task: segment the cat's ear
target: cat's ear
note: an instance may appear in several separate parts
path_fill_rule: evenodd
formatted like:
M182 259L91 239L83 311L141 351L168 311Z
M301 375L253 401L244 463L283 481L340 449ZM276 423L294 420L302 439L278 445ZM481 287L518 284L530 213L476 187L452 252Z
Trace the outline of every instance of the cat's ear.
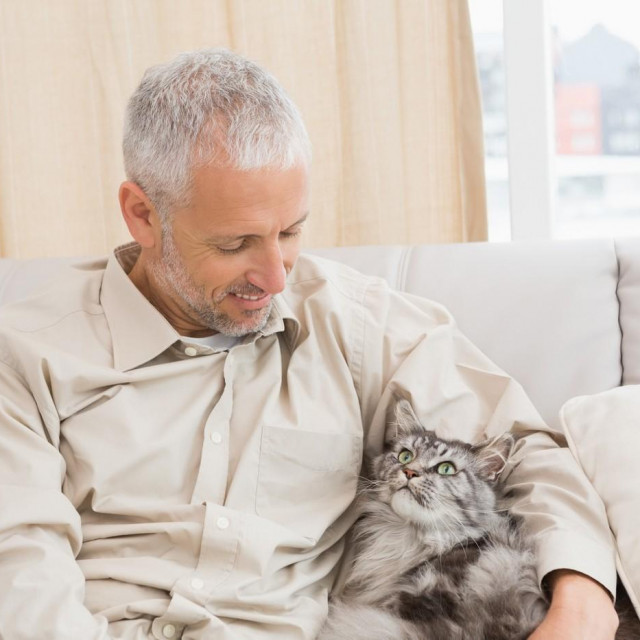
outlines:
M515 439L512 434L507 432L497 437L473 446L472 449L475 453L480 476L489 481L494 481L499 477L505 466L508 458L515 444Z
M387 421L386 436L386 440L390 441L414 429L421 424L408 400L394 394L394 404L391 406Z

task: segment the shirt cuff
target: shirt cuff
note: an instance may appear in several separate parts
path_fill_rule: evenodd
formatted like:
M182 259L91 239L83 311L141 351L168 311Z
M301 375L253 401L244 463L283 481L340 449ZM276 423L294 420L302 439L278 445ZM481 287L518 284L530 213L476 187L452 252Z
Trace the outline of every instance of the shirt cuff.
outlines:
M538 563L537 567L539 583L541 587L544 579L550 572L562 569L576 571L586 575L595 580L607 590L615 600L617 578L615 562L615 549L611 546L601 544L586 536L566 531L552 531L539 535L536 541Z

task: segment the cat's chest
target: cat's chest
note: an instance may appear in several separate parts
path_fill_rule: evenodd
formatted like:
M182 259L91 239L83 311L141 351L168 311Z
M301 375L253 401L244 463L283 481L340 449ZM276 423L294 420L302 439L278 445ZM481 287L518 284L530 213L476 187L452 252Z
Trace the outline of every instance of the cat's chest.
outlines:
M461 545L441 555L428 558L405 573L399 582L397 591L411 594L417 597L441 597L447 593L452 594L453 599L461 602L470 599L478 599L483 600L498 592L507 592L520 586L524 577L529 571L532 564L532 556L518 549L484 539Z
M423 560L424 546L409 530L378 531L377 535L363 537L356 546L356 558L346 586L348 597L363 604L389 606L400 588L407 585L407 578ZM364 522L360 525L369 528L371 523Z

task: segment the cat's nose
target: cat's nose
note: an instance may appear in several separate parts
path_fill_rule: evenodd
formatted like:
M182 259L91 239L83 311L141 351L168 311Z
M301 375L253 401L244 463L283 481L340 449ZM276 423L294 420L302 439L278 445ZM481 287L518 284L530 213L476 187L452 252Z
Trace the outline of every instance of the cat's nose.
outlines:
M402 470L406 477L409 479L416 477L419 475L415 470L409 468L405 468Z

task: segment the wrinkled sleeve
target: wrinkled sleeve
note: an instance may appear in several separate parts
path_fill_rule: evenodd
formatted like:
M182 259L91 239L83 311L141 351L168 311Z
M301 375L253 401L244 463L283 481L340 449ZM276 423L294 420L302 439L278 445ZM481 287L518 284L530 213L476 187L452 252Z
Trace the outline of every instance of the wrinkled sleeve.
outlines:
M0 562L0 637L9 640L104 640L108 638L106 619L93 616L83 605L84 577L75 560L82 540L79 515L61 491L66 466L57 448L56 435L46 428L37 402L20 375L4 363L0 364Z
M556 569L576 570L595 579L613 594L616 583L614 547L603 503L572 456L561 433L552 429L544 423L520 385L497 367L458 330L450 314L442 307L425 299L389 290L385 283L376 281L369 289L363 307L364 334L361 358L354 354L364 422L369 428L366 437L366 450L371 455L380 450L383 442L387 409L395 392L408 397L424 425L435 430L443 437L475 441L510 430L520 438L504 475L507 488L514 497L513 511L522 516L537 545L539 579Z

